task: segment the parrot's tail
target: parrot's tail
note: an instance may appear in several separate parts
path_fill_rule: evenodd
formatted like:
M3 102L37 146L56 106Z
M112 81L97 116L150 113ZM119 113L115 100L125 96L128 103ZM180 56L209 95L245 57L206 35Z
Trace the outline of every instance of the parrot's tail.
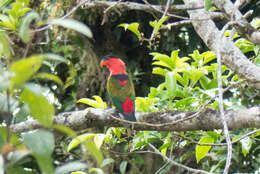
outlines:
M135 112L132 112L128 114L123 113L125 114L122 114L125 120L132 121L132 122L136 122L137 121L135 116Z

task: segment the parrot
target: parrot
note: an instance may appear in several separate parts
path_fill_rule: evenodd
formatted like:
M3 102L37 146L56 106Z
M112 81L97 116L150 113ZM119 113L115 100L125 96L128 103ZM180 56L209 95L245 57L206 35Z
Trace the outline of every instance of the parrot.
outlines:
M126 71L126 66L124 62L121 59L111 55L108 55L103 57L100 63L100 67L103 68L104 66L108 69L110 73L108 78L107 81L107 90L109 97L113 104L125 120L136 122L135 111L135 92L134 85L132 81L129 77Z

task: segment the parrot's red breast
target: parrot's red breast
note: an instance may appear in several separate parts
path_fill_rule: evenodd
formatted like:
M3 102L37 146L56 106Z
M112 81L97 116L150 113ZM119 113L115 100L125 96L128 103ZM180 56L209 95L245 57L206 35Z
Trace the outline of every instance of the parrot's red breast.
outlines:
M124 62L120 59L115 57L116 56L105 56L100 63L100 67L106 66L110 72L110 74L107 81L107 89L109 96L111 99L117 110L123 115L124 119L131 121L136 121L135 114L135 95L134 86L126 71L126 67Z

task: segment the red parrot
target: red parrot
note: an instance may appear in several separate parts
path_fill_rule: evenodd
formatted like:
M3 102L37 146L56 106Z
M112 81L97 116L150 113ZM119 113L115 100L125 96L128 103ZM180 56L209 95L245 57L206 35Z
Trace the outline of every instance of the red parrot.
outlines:
M132 81L129 77L126 71L126 67L124 62L120 59L114 56L109 55L104 57L103 58L100 63L101 68L102 67L106 66L110 72L110 74L107 81L107 89L109 96L116 108L123 116L125 120L133 121L136 122L135 113L135 93L134 86Z

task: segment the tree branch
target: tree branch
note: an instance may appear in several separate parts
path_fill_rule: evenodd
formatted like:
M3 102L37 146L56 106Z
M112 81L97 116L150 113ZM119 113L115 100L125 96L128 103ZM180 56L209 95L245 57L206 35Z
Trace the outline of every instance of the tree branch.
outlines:
M151 144L148 145L153 149L155 153L159 155L173 165L179 167L183 168L190 172L198 174L211 174L213 173L209 172L202 170L191 168L182 164L176 162L171 159L165 155L164 155L156 148Z
M234 43L224 36L220 35L220 32L213 21L211 20L208 12L203 9L199 9L197 10L192 10L188 11L191 18L192 23L196 31L200 36L208 47L215 52L219 49L222 60L221 61L233 71L241 77L245 79L253 86L257 89L260 89L260 67L258 67L249 61L245 55L240 51L240 49L235 46ZM199 4L204 3L204 0L194 0L194 2ZM184 0L185 3L190 3L190 0Z
M222 11L231 19L232 19L237 22L236 23L234 26L239 33L241 35L247 39L248 40L257 45L260 45L260 31L251 26L243 16L237 7L229 0L224 0L226 1L220 0L214 0L214 4Z
M207 108L196 117L186 120L179 122L177 120L182 120L197 113L170 111L165 112L149 113L136 113L136 116L139 122L132 122L132 128L136 130L181 131L207 130L222 129L223 126L221 120L219 112L213 109ZM88 128L109 126L107 127L125 127L126 123L130 123L124 120L118 119L112 119L117 115L114 109L99 109L91 108L87 110L77 111L62 113L54 117L54 123L57 124L64 125L76 131L83 130ZM236 111L230 110L225 111L226 120L229 130L234 130L246 128L260 128L260 107L252 107L254 108L245 109ZM11 126L11 131L15 133L19 133L27 131L34 129L41 128L40 124L34 120L30 120L12 125ZM169 124L171 123L177 123L175 124Z

